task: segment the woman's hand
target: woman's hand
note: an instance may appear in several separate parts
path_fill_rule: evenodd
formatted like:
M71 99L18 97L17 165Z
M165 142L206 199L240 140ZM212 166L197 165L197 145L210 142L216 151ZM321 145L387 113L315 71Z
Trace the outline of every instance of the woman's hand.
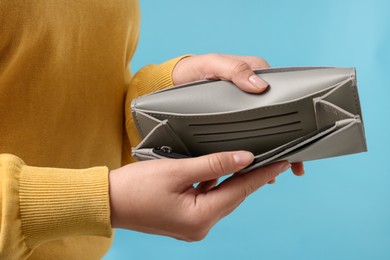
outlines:
M110 182L110 193L111 223L114 228L123 228L143 232L168 236L187 241L197 241L203 239L216 222L233 211L248 195L275 178L279 174L289 168L290 164L285 161L266 166L241 175L232 175L217 186L217 181L219 177L238 171L251 163L254 158L252 153L242 151L217 153L189 159L161 159L134 163L110 172L109 178ZM198 183L197 187L193 186Z
M181 60L176 66L173 72L173 80L175 85L179 85L181 84L204 79L223 79L233 81L238 87L244 91L252 93L261 93L267 89L268 83L263 80L254 74L253 70L258 69L269 68L269 64L264 60L258 57L252 56L240 56L221 54L204 54L206 55L190 56Z
M173 72L173 80L175 85L178 85L194 81L206 79L222 79L229 80L235 83L241 90L252 93L262 93L267 89L268 83L261 79L261 78L254 74L253 70L257 69L270 68L268 62L261 58L253 56L239 56L223 54L206 54L202 55L189 56L183 59L177 64ZM304 174L304 167L302 162L292 164L292 170L296 176L300 176ZM270 184L274 183L276 181L271 179Z

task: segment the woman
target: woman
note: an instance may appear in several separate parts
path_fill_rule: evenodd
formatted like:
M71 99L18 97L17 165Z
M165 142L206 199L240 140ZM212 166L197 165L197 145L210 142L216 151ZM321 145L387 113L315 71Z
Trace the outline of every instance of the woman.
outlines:
M291 166L288 162L280 162L241 176L234 176L214 188L219 177L241 169L254 160L251 153L242 151L221 153L186 160L164 160L131 163L129 152L140 140L128 109L130 100L139 95L175 85L206 78L221 78L231 80L244 91L261 93L268 85L252 73L251 69L268 67L267 63L259 58L215 54L179 57L159 65L150 65L143 68L132 78L128 65L135 51L139 32L139 3L135 0L78 1L16 0L1 0L0 5L0 146L1 214L0 259L99 259L106 253L112 241L112 228L123 228L170 236L189 241L202 239L217 221L232 211L251 193L266 183L273 183L276 176ZM293 170L298 176L303 174L303 164L293 164ZM193 183L201 182L195 189Z

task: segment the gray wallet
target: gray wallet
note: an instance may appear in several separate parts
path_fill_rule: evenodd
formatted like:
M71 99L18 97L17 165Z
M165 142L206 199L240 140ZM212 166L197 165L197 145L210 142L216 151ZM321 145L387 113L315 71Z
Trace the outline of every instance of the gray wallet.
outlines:
M290 67L258 70L254 72L270 84L270 88L263 94L252 94L242 91L230 81L217 80L199 81L162 90L134 99L131 105L132 114L138 130L143 140L138 146L132 149L132 155L141 160L168 158L184 158L198 156L221 151L244 150L251 151L255 156L255 162L240 172L245 172L270 163L282 160L293 162L312 160L367 151L367 148L354 68L320 67Z

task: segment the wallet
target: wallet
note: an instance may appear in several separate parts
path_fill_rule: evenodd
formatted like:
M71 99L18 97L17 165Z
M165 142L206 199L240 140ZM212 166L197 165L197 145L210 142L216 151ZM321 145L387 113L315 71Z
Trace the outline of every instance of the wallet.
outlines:
M216 152L242 150L251 151L255 156L253 163L239 172L244 173L251 170L277 161L286 160L293 162L313 160L362 152L367 151L363 120L357 87L355 68L323 67L289 67L257 70L253 72L269 83L269 87L264 93L258 94L244 92L231 82L224 80L205 80L177 86L141 96L133 100L131 104L132 115L142 140L140 144L132 149L133 156L140 160L168 158L188 158Z

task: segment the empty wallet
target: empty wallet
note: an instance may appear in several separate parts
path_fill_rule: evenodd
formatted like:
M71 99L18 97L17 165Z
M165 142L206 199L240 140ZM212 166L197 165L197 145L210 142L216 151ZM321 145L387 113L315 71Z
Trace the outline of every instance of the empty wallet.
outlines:
M162 90L134 99L131 104L132 116L143 141L138 146L132 149L132 154L139 160L170 158L188 158L223 151L244 150L251 151L255 156L253 163L241 171L243 173L276 161L287 160L291 162L305 161L363 152L367 151L362 115L357 88L355 68L321 67L290 67L256 70L256 74L269 83L269 87L265 93L253 94L242 91L230 81L220 80L199 81Z

